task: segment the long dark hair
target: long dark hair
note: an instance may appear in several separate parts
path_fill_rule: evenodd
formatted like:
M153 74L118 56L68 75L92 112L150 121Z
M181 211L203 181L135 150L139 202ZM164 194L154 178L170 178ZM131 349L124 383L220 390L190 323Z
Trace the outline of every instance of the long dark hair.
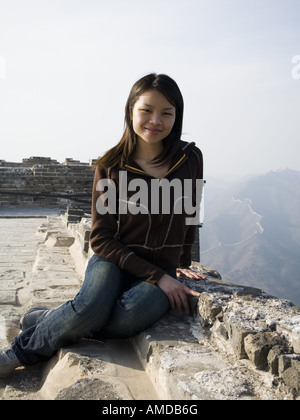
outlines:
M111 168L124 165L129 160L133 158L137 142L137 136L133 129L131 117L133 108L139 97L146 91L154 89L163 94L176 109L176 117L174 125L170 134L163 140L164 146L164 151L151 162L158 166L163 165L172 160L178 149L182 131L184 104L183 98L179 88L175 81L167 75L151 73L138 80L133 86L128 98L125 109L125 126L123 136L117 145L108 151L101 157L98 160L95 165L103 168Z

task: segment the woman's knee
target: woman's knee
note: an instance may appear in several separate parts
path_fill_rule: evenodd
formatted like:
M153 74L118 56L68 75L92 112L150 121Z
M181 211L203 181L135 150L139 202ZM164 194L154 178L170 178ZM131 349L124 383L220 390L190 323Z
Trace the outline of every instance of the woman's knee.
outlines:
M170 309L169 301L165 294L155 285L145 282L140 282L140 284L123 293L119 300L118 299L115 305L109 323L103 332L108 336L113 337L129 337L137 334L148 328L164 316Z
M114 264L109 261L94 255L90 260L87 267L84 281L80 290L72 302L73 309L76 313L85 312L89 312L94 309L97 311L106 311L110 312L114 303L122 292L124 285L124 276L121 270Z
M105 279L113 277L122 277L122 271L117 265L110 261L94 254L90 259L87 266L85 273L85 280L91 281L91 278L95 277L97 282L100 279Z

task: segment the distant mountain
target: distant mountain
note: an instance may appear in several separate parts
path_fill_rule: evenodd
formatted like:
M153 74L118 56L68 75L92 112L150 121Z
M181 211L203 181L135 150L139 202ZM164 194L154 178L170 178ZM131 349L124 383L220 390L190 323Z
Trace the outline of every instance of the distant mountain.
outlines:
M201 230L201 262L217 269L225 280L244 285L249 285L260 288L273 295L290 300L300 307L300 172L286 169L281 171L271 172L265 175L253 177L233 183L226 183L214 180L210 183L208 178L205 190L205 217L204 226Z

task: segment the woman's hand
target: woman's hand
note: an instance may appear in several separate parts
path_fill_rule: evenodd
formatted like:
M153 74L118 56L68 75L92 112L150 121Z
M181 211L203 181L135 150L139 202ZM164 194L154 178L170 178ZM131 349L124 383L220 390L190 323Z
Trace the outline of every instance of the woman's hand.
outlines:
M197 292L190 289L186 286L180 282L169 275L165 274L157 283L157 286L161 288L161 289L167 296L169 300L172 309L178 308L176 309L181 313L182 306L189 315L190 310L187 297L186 295L188 294L196 297L200 297L200 293Z
M176 273L177 276L180 277L185 277L190 279L199 280L206 280L206 276L202 274L192 270L191 269L177 268Z

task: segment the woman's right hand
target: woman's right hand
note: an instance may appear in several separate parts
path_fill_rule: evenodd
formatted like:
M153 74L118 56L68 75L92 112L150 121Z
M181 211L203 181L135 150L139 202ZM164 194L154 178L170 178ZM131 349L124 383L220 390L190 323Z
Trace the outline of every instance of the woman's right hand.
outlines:
M185 295L189 294L190 296L200 297L200 293L197 292L190 289L181 282L166 274L157 282L157 286L161 288L161 289L167 296L169 300L172 309L178 308L177 309L180 313L183 307L185 311L189 314L190 311L187 296Z

